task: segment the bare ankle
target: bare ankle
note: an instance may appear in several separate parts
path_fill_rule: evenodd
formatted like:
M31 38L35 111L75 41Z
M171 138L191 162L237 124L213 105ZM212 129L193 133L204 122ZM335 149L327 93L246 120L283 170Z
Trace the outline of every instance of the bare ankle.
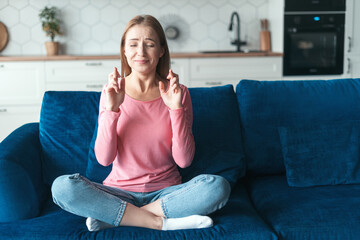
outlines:
M156 216L155 218L154 229L161 230L162 230L163 224L163 218L161 217Z

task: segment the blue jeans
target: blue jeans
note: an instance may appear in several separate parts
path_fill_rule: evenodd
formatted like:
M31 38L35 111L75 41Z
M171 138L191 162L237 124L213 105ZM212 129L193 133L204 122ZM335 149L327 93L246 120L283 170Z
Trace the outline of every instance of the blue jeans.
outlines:
M52 189L52 194L54 202L63 209L74 214L84 217L90 217L115 226L119 225L125 210L127 203L140 207L160 199L161 207L166 218L177 218L192 215L207 215L223 207L226 203L229 197L231 189L227 180L220 176L205 174L196 177L185 183L168 187L154 192L131 192L93 182L78 174L60 176L53 182Z

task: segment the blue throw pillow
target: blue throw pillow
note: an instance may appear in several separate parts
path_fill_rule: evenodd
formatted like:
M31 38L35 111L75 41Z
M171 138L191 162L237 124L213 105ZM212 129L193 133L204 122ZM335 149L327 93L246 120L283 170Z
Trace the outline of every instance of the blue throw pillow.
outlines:
M189 88L193 106L193 131L195 142L195 155L192 164L187 168L183 169L179 169L184 182L200 174L216 174L222 176L227 179L233 187L237 180L245 174L245 162L242 149L240 123L237 101L232 85L225 86L208 88ZM86 176L93 181L100 182L104 180L111 170L111 166L105 167L101 166L97 161L94 152L94 147L97 131L96 126L90 146L88 164L86 172Z
M298 187L305 187L321 185L351 184L360 182L360 121L348 121L344 122L336 122L318 125L289 127L279 127L279 132L287 179L289 186Z
M97 135L98 122L96 120L96 124L92 139L90 143L90 146L88 156L88 165L86 171L86 177L92 181L100 183L102 183L105 179L110 173L112 168L112 164L106 167L99 164L96 157L94 150L95 143Z

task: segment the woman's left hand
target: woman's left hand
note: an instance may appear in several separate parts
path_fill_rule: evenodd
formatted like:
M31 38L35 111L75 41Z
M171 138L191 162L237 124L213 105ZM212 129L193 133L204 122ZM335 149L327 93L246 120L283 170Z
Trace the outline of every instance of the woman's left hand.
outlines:
M166 78L169 80L168 84L170 84L167 91L165 89L164 83L160 81L159 84L159 88L161 96L165 104L172 110L181 108L183 107L182 102L182 89L179 84L179 79L177 74L173 73L173 72L170 68L168 77Z

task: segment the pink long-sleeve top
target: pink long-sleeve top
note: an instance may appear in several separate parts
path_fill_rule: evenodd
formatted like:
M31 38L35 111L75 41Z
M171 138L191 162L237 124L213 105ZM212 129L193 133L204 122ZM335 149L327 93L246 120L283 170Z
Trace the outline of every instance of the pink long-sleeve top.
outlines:
M142 101L136 100L125 94L124 101L119 108L119 112L115 112L106 110L106 94L104 90L101 95L100 103L97 138L95 144L95 152L98 162L102 165L107 166L113 164L111 172L102 184L119 188L129 191L138 192L149 192L159 190L163 188L181 183L181 177L177 167L185 168L191 164L195 150L195 145L192 133L192 123L193 119L191 98L188 90L185 86L180 85L183 91L183 108L172 110L166 106L161 97L150 101Z

